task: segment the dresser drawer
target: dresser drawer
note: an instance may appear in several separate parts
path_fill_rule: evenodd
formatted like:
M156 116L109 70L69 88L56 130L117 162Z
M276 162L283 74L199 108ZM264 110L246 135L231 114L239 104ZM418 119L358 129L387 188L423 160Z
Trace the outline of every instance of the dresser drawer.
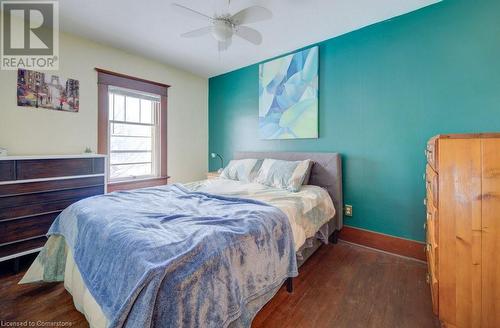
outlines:
M0 217L4 217L4 213L12 211L17 208L35 204L42 204L62 201L70 199L81 199L96 195L104 194L104 186L90 186L92 187L87 187L72 189L68 189L36 193L24 194L17 196L0 197Z
M18 160L16 166L16 175L18 180L29 179L51 178L55 177L87 175L103 173L103 167L100 166L98 160L103 160L105 159L82 158L77 158L73 159L55 159L33 160Z
M97 176L95 177L89 177L69 179L65 179L46 181L23 183L23 182L1 185L0 186L0 197L16 196L26 194L39 193L44 192L65 190L79 188L105 185L105 180L104 176Z
M0 245L0 261L4 260L9 258L16 257L15 254L22 253L30 253L41 247L43 247L47 240L48 239L44 236L40 237L13 243L4 245Z
M438 243L438 212L436 208L435 209L432 205L427 207L426 218L426 230L427 242L431 243L433 247L437 247Z
M47 232L54 220L60 212L43 214L22 218L4 221L0 221L0 244L9 243L26 239L35 237L44 236Z
M437 161L438 161L437 153L438 149L437 145L438 139L436 138L431 138L427 144L425 152L428 164L436 171L438 171L438 165Z
M0 209L0 221L3 220L21 217L37 215L37 214L57 211L61 211L70 205L81 199L75 198L77 199L70 199L59 201L47 203L41 203L21 206L17 207L13 207L2 209Z
M433 311L436 314L438 314L438 288L437 265L437 258L436 260L437 249L428 243L426 246L426 251L428 267L427 282L429 284L430 288L432 301Z
M430 286L431 290L433 309L434 313L437 314L438 308L438 273L437 252L437 248L427 243L426 250L428 270L428 282Z
M427 284L428 282L430 288L432 305L433 313L438 316L439 310L439 300L438 296L439 290L438 285L438 281L435 276L433 276L432 272L428 272L427 275Z
M426 185L426 190L427 204L433 205L433 206L437 208L438 206L438 174L434 171L430 165L426 165L426 177L425 181Z
M425 248L427 259L428 268L429 270L435 278L438 278L438 273L437 269L438 265L438 261L437 257L438 251L438 246L430 242L426 242Z
M14 180L16 179L15 172L15 161L0 161L0 181L7 181Z

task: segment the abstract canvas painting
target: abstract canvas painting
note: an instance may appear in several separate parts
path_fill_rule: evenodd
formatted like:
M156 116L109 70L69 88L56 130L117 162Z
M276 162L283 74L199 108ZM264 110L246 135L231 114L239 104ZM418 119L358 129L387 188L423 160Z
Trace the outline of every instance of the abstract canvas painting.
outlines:
M79 81L72 79L65 79L55 75L29 70L19 69L17 81L17 100L18 106L25 106L65 111L74 112L79 112Z
M261 139L285 139L318 138L318 47L313 47L259 65L259 130Z

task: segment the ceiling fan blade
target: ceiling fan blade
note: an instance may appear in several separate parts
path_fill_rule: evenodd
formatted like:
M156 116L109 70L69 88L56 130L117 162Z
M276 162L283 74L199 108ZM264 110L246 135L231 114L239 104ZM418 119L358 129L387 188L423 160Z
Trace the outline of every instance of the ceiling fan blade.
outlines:
M260 45L262 42L262 37L261 33L254 29L249 27L243 26L238 26L236 29L235 34L241 38L242 38L256 45Z
M206 27L200 28L192 31L181 34L181 37L188 38L197 37L205 35L210 33L212 29L212 26L208 26Z
M219 41L218 44L218 48L219 52L226 51L232 43L232 39L231 38L223 42Z
M200 19L201 18L207 19L209 20L213 20L213 18L207 15L192 9L176 3L172 3L172 7L178 11L179 12L192 17Z
M252 6L238 12L231 17L231 20L237 25L247 24L266 20L271 19L273 16L272 12L266 8L259 6Z

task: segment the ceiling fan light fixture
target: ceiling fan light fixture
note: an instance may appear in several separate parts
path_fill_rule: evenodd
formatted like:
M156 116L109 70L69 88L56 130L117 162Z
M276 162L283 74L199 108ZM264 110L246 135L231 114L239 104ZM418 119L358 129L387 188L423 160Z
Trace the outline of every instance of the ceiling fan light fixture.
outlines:
M224 42L231 38L233 34L233 28L230 23L223 20L215 20L211 31L214 38L218 41Z
M247 24L268 20L273 17L272 12L265 8L260 6L252 6L245 8L234 14L226 14L210 16L179 4L173 3L173 7L186 15L207 21L211 24L182 34L181 37L188 38L199 37L207 35L211 35L217 41L219 51L225 51L231 45L233 34L240 38L255 45L260 45L262 42L262 36L260 32L252 28L244 25Z

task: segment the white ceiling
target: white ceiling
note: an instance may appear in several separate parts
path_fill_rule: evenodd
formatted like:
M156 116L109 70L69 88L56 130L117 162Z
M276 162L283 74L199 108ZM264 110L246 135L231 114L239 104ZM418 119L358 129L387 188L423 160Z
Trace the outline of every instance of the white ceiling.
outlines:
M435 3L440 0L242 0L231 0L229 12L234 13L250 5L261 5L271 10L275 16L272 20L248 25L262 32L264 38L263 43L258 47L236 37L228 51L219 53L214 39L209 35L194 39L186 39L178 36L182 33L208 25L204 20L182 15L170 7L173 1L211 16L215 13L227 12L228 0L64 0L60 2L60 27L62 31L77 35L190 71L200 76L209 77L217 75L295 50L302 47L346 33L420 8Z

